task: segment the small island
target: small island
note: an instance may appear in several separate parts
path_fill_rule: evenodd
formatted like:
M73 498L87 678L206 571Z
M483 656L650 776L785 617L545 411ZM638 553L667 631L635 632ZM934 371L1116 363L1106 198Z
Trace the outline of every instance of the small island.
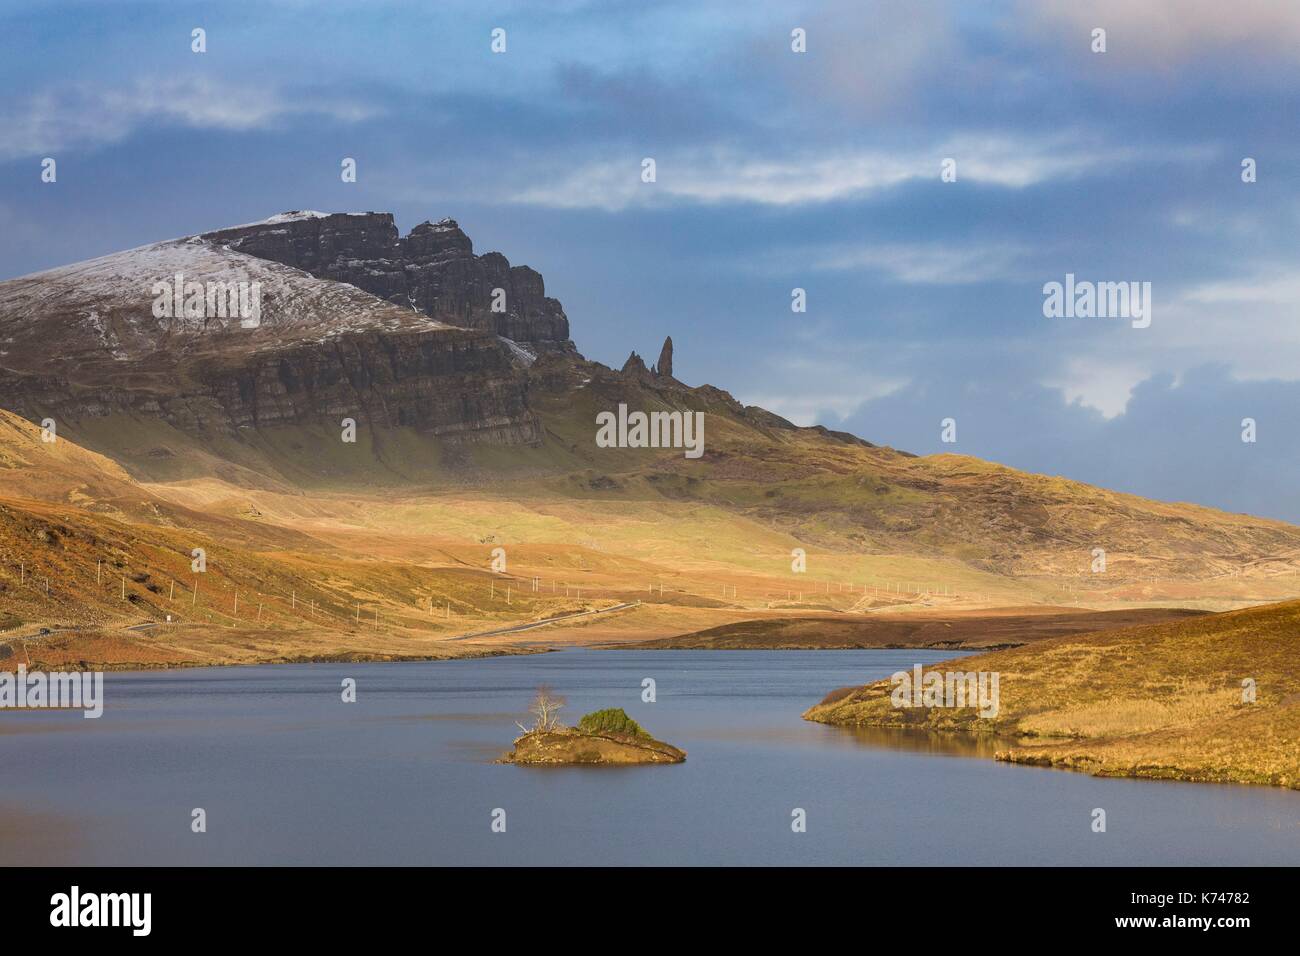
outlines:
M564 705L564 700L543 687L538 692L530 709L535 718L532 728L517 725L525 732L514 741L514 749L500 757L498 762L525 765L624 765L682 763L686 757L685 751L653 738L620 707L596 711L583 716L576 727L563 726L555 715Z

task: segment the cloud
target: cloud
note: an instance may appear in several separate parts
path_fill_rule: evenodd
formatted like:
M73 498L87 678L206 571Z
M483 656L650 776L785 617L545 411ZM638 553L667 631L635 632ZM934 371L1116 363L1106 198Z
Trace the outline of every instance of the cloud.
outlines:
M834 0L816 5L802 15L789 15L790 25L806 28L808 52L797 56L784 51L775 64L791 87L808 103L819 103L830 98L855 115L876 115L907 111L926 84L943 75L959 57L958 19L951 3L941 0ZM788 30L781 35L783 43L788 44Z
M767 388L745 394L743 401L747 404L756 405L776 413L798 425L807 426L846 417L862 406L863 401L888 396L908 384L905 378L867 377L858 372L839 379L844 384L837 388L830 384L836 379L827 373L827 369L823 363L817 367L815 376L808 377L819 382L817 387L805 390L788 383L789 388Z
M103 89L81 86L39 92L24 100L11 99L0 112L0 159L11 159L77 148L91 148L117 142L152 124L164 124L238 132L266 128L291 116L313 114L351 123L377 115L377 109L356 100L324 94L306 95L286 92L266 85L237 85L200 78L139 79L124 87Z
M929 148L821 150L777 158L765 156L761 149L728 148L647 151L656 163L656 182L643 183L641 177L643 155L630 154L574 163L566 169L537 173L543 180L515 190L510 196L512 202L558 208L589 208L617 211L633 206L680 203L709 204L746 203L782 207L863 198L913 181L930 180L939 185L942 160L956 159L958 181L1020 190L1047 181L1067 181L1138 158L1142 154L1136 148L1083 142L1077 136L1034 139L1009 135L985 134L950 138Z
M1194 286L1184 294L1183 299L1186 303L1225 305L1275 305L1293 306L1300 301L1300 271L1289 269L1279 272L1258 275L1245 279L1235 279L1212 282Z
M1152 324L1145 330L1099 323L1075 323L1069 347L1078 360L1087 362L1088 374L1099 382L1133 381L1142 370L1162 369L1177 375L1208 362L1221 363L1241 379L1300 380L1300 270L1288 261L1257 266L1244 275L1199 281L1175 280L1153 283ZM1111 387L1109 397L1096 406L1113 411L1119 394ZM1090 388L1067 386L1072 394L1087 395Z
M1300 522L1300 498L1293 484L1300 465L1300 382L1242 382L1220 365L1204 365L1182 376L1154 375L1134 386L1126 411L1108 418L1081 404L1071 403L1062 392L992 368L977 379L951 368L936 367L891 394L867 402L831 427L845 428L869 440L923 454L953 452L972 455L1033 472L1057 475L1165 501L1189 501L1232 511ZM957 444L941 443L940 421L949 416L957 421ZM1256 443L1242 442L1242 418L1255 418L1258 430Z
M740 390L736 396L746 404L757 405L774 412L799 425L810 425L844 418L867 402L893 394L908 385L909 377L872 360L872 348L864 344L846 340L835 334L833 324L812 320L791 327L779 352L756 359L762 369L758 384Z
M1217 56L1226 52L1251 52L1283 55L1291 59L1300 56L1300 5L1288 0L1177 0L1092 0L1086 4L1073 0L1021 0L1022 16L1048 26L1073 28L1085 39L1094 27L1106 28L1109 48L1128 52L1133 61L1149 65L1153 60L1165 65L1184 62L1203 55Z
M883 243L825 248L795 261L810 263L812 269L824 271L867 270L883 273L893 280L909 284L954 285L1023 278L1027 275L1026 258L1031 250L1021 244L973 239L923 243Z
M1065 369L1057 376L1046 379L1042 384L1059 389L1067 402L1092 408L1108 419L1112 419L1126 411L1136 387L1151 376L1152 370L1149 366L1121 360L1101 360L1094 357L1076 357L1067 358Z

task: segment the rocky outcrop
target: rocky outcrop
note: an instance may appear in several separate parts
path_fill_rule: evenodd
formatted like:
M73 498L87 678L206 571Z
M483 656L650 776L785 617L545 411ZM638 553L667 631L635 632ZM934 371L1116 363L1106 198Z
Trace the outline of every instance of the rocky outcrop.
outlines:
M651 374L644 361L636 351L632 351L622 368L621 373L626 376L632 376L638 378L649 378Z
M235 251L289 265L319 277L348 283L383 299L464 328L485 330L543 350L573 351L568 320L559 301L546 296L542 275L525 265L512 266L500 252L475 255L471 241L453 219L421 223L401 238L391 213L330 214L291 212L254 224L215 231L202 237Z
M659 359L654 367L653 371L656 376L668 378L673 378L673 345L671 336L667 336L660 353Z

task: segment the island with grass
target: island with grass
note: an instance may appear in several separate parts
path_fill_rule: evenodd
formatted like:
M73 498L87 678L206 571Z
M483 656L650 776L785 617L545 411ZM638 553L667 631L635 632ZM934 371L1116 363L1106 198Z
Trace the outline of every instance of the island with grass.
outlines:
M582 717L576 727L563 726L555 713L565 705L563 699L544 689L538 692L531 709L535 717L532 727L519 726L525 732L514 741L514 748L502 756L497 762L524 765L626 765L682 763L686 757L685 751L654 738L620 708L610 708L593 712Z

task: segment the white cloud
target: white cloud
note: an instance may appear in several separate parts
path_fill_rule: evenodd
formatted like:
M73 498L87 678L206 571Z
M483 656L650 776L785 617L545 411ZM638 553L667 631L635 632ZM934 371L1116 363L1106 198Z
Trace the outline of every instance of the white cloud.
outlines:
M1126 411L1134 388L1152 375L1152 369L1144 364L1125 361L1111 361L1095 356L1069 358L1061 375L1041 382L1046 386L1060 389L1068 401L1096 409L1107 419L1112 419Z
M741 399L746 404L758 405L803 426L827 422L828 414L841 421L866 402L892 394L909 384L909 377L870 372L854 361L845 359L846 352L851 356L854 350L847 346L836 353L811 351L805 356L787 354L769 359L765 386L758 391L745 393Z
M1019 189L1047 181L1069 180L1140 157L1136 149L1081 142L1076 136L1034 140L995 135L959 137L936 143L932 148L872 149L810 152L773 160L737 148L672 152L656 156L656 183L641 182L641 155L626 155L579 162L514 191L510 198L513 202L559 208L596 208L612 211L640 205L683 203L705 204L746 203L775 206L818 203L862 197L912 181L926 180L955 189L964 182ZM948 157L957 160L957 184L940 184L941 162Z
M240 131L265 128L291 115L317 114L352 123L376 114L376 110L358 101L334 97L305 97L261 85L224 83L199 78L173 79L140 79L128 87L103 89L80 87L43 91L23 101L12 100L0 109L0 160L44 154L75 148L93 147L120 141L144 126L161 123L200 128Z
M857 246L833 247L813 251L809 259L812 268L826 271L865 270L883 272L895 280L910 284L952 285L1021 278L1026 274L1024 263L1030 250L1020 244L983 241L956 242L950 241L928 243L877 243Z
M1166 316L1164 342L1166 349L1185 357L1181 366L1191 368L1195 361L1228 363L1236 377L1246 379L1300 380L1300 270L1290 263L1279 263L1238 279L1217 280L1191 287L1178 295L1164 312ZM1158 311L1152 327L1161 319Z
M1211 282L1190 288L1182 297L1183 302L1189 304L1270 305L1294 308L1300 301L1300 271L1286 271L1250 278Z
M1300 270L1288 263L1277 263L1240 278L1210 281L1167 292L1160 282L1153 285L1152 325L1141 330L1106 321L1074 326L1067 346L1069 354L1061 370L1041 383L1061 389L1069 401L1079 401L1111 418L1126 410L1134 386L1159 370L1179 375L1207 364L1225 365L1236 380L1300 380Z

